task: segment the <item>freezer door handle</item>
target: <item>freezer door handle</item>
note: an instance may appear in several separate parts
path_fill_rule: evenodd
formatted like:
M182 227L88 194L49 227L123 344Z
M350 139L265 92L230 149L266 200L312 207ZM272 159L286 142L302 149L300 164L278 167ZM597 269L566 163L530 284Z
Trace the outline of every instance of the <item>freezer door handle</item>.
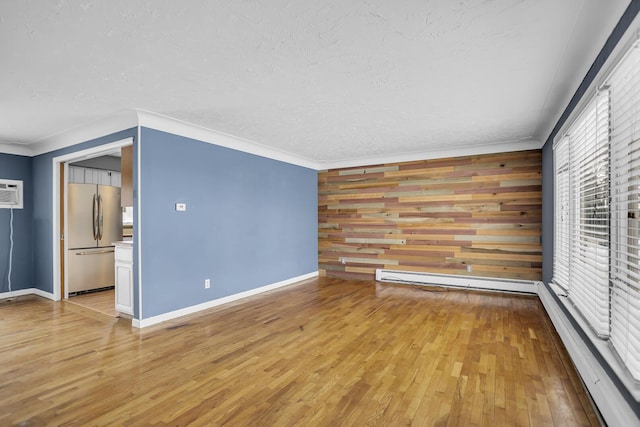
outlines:
M110 253L114 252L114 249L104 249L106 250L94 251L88 251L76 252L75 255L94 255L101 254Z
M103 236L103 225L104 221L103 210L102 197L103 196L99 195L97 196L98 202L98 237L97 235L98 240L101 240Z
M93 222L92 226L93 232L93 236L94 240L98 240L98 223L97 219L98 203L97 195L95 193L93 196L92 218Z

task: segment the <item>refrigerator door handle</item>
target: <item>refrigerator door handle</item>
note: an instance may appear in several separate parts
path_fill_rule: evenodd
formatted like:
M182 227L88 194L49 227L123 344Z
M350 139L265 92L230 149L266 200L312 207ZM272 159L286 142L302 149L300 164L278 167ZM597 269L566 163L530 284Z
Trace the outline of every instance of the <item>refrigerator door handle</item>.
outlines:
M98 225L97 219L98 209L98 201L97 196L95 193L93 196L92 218L92 222L93 236L94 240L98 240L98 229L97 231Z
M101 240L103 236L103 229L104 221L103 210L102 197L103 196L99 195L97 196L98 200L98 240Z
M87 251L77 252L74 254L78 256L91 255L97 255L109 253L112 253L116 250L112 249L104 249L106 250L94 251Z

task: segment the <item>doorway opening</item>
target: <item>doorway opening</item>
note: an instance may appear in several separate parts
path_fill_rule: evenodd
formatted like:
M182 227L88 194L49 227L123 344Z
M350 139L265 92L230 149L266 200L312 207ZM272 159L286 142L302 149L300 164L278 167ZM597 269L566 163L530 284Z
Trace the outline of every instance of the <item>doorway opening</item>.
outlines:
M53 218L54 300L74 298L69 302L116 317L119 313L115 310L114 281L113 242L123 240L122 173L121 149L132 146L133 138L122 140L53 158ZM131 189L131 162L128 166L128 195ZM128 222L126 235L132 236L132 223ZM132 196L127 203L132 204Z

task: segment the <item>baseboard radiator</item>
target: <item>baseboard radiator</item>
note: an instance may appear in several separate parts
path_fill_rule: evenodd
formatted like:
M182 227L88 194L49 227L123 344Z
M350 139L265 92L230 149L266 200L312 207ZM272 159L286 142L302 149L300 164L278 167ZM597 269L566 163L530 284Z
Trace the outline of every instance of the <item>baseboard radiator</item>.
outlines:
M458 275L438 274L419 272L412 272L396 270L376 269L376 280L382 282L403 283L419 285L429 285L486 290L501 291L533 294L537 294L538 286L542 284L541 282L524 280L468 276Z

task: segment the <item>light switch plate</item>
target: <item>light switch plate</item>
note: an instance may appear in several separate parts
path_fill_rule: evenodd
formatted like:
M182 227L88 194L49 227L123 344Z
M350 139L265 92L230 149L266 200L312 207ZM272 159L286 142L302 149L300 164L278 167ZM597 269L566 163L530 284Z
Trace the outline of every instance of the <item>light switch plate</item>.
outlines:
M176 209L176 211L186 211L186 203L176 203L175 207Z

